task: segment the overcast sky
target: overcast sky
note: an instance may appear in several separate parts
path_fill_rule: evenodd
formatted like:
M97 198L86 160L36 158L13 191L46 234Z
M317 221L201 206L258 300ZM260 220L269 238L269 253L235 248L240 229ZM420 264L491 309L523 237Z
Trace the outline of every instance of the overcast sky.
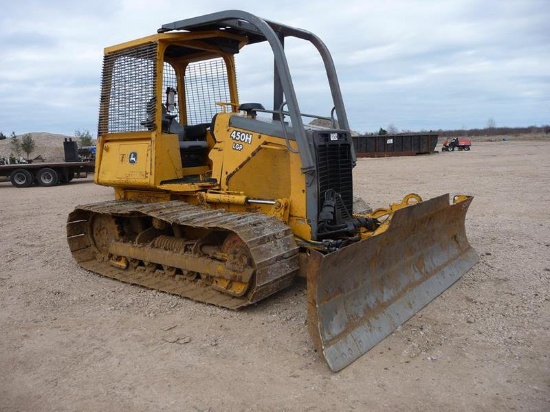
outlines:
M268 19L309 30L321 37L331 51L336 65L351 128L361 133L376 131L391 124L401 130L427 130L486 127L490 118L499 126L540 126L550 124L550 0L408 0L349 0L340 2L295 0L244 2L179 0L89 0L85 2L60 0L25 0L24 3L2 1L0 20L0 131L4 133L46 132L73 135L75 130L88 130L96 136L102 54L104 47L152 34L163 24L216 11L239 8ZM303 112L327 115L327 109L321 102L325 85L313 64L318 62L299 46L292 43L287 49L291 57L291 68ZM237 56L240 100L267 102L261 101L260 91L271 90L270 74L250 55Z

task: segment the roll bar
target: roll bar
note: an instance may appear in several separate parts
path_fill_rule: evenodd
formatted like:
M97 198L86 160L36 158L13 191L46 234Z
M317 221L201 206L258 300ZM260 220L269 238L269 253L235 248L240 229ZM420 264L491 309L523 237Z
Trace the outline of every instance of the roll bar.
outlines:
M284 37L297 37L313 44L320 54L324 64L340 129L349 130L349 126L333 60L327 47L317 36L310 32L260 18L250 13L238 10L227 10L162 25L158 32L162 33L175 30L197 31L214 30L220 30L248 37L250 44L268 41L274 56L274 110L276 110L286 101L301 156L304 174L316 171L312 152L308 143L288 65L284 50ZM353 161L355 162L355 154L352 150Z

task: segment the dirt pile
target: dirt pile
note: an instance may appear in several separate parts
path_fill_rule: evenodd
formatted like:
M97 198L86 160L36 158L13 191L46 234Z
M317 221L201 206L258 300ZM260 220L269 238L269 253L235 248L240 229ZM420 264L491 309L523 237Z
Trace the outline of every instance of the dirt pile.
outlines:
M34 132L29 134L35 142L35 149L30 155L30 160L40 156L47 162L64 161L64 156L63 145L64 139L73 138L73 137L60 134L55 134L44 132ZM11 143L12 138L8 138L4 140L0 140L0 157L8 157L12 154L17 157L12 148ZM23 135L18 135L17 137L20 142ZM25 157L24 152L21 156Z

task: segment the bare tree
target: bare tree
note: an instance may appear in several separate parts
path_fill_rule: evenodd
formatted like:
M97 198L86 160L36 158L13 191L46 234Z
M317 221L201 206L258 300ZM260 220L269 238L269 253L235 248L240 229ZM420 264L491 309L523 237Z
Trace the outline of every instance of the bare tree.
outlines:
M487 128L490 129L494 129L496 127L496 123L494 119L493 118L489 118L487 122Z
M395 134L399 133L399 129L392 123L391 123L387 126L387 130L388 134Z
M92 140L93 140L91 133L87 130L79 131L81 130L75 130L75 131L74 135L78 142L79 147L83 147L92 146L93 142Z
M26 153L27 160L29 158L30 154L34 151L35 147L35 142L30 134L26 134L22 136L22 141L20 145L22 151Z
M22 152L21 143L17 138L13 132L12 131L12 135L10 141L11 150L19 157L20 157Z

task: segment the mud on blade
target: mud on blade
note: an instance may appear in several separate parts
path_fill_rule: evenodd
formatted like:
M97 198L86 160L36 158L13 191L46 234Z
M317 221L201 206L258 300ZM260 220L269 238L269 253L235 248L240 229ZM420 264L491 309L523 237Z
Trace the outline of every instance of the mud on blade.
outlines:
M313 251L307 271L308 283L308 325L315 346L333 371L341 370L377 344L455 282L478 261L478 257L466 238L465 227L465 217L472 198L467 196L450 206L448 194L395 211L387 231L327 255Z

